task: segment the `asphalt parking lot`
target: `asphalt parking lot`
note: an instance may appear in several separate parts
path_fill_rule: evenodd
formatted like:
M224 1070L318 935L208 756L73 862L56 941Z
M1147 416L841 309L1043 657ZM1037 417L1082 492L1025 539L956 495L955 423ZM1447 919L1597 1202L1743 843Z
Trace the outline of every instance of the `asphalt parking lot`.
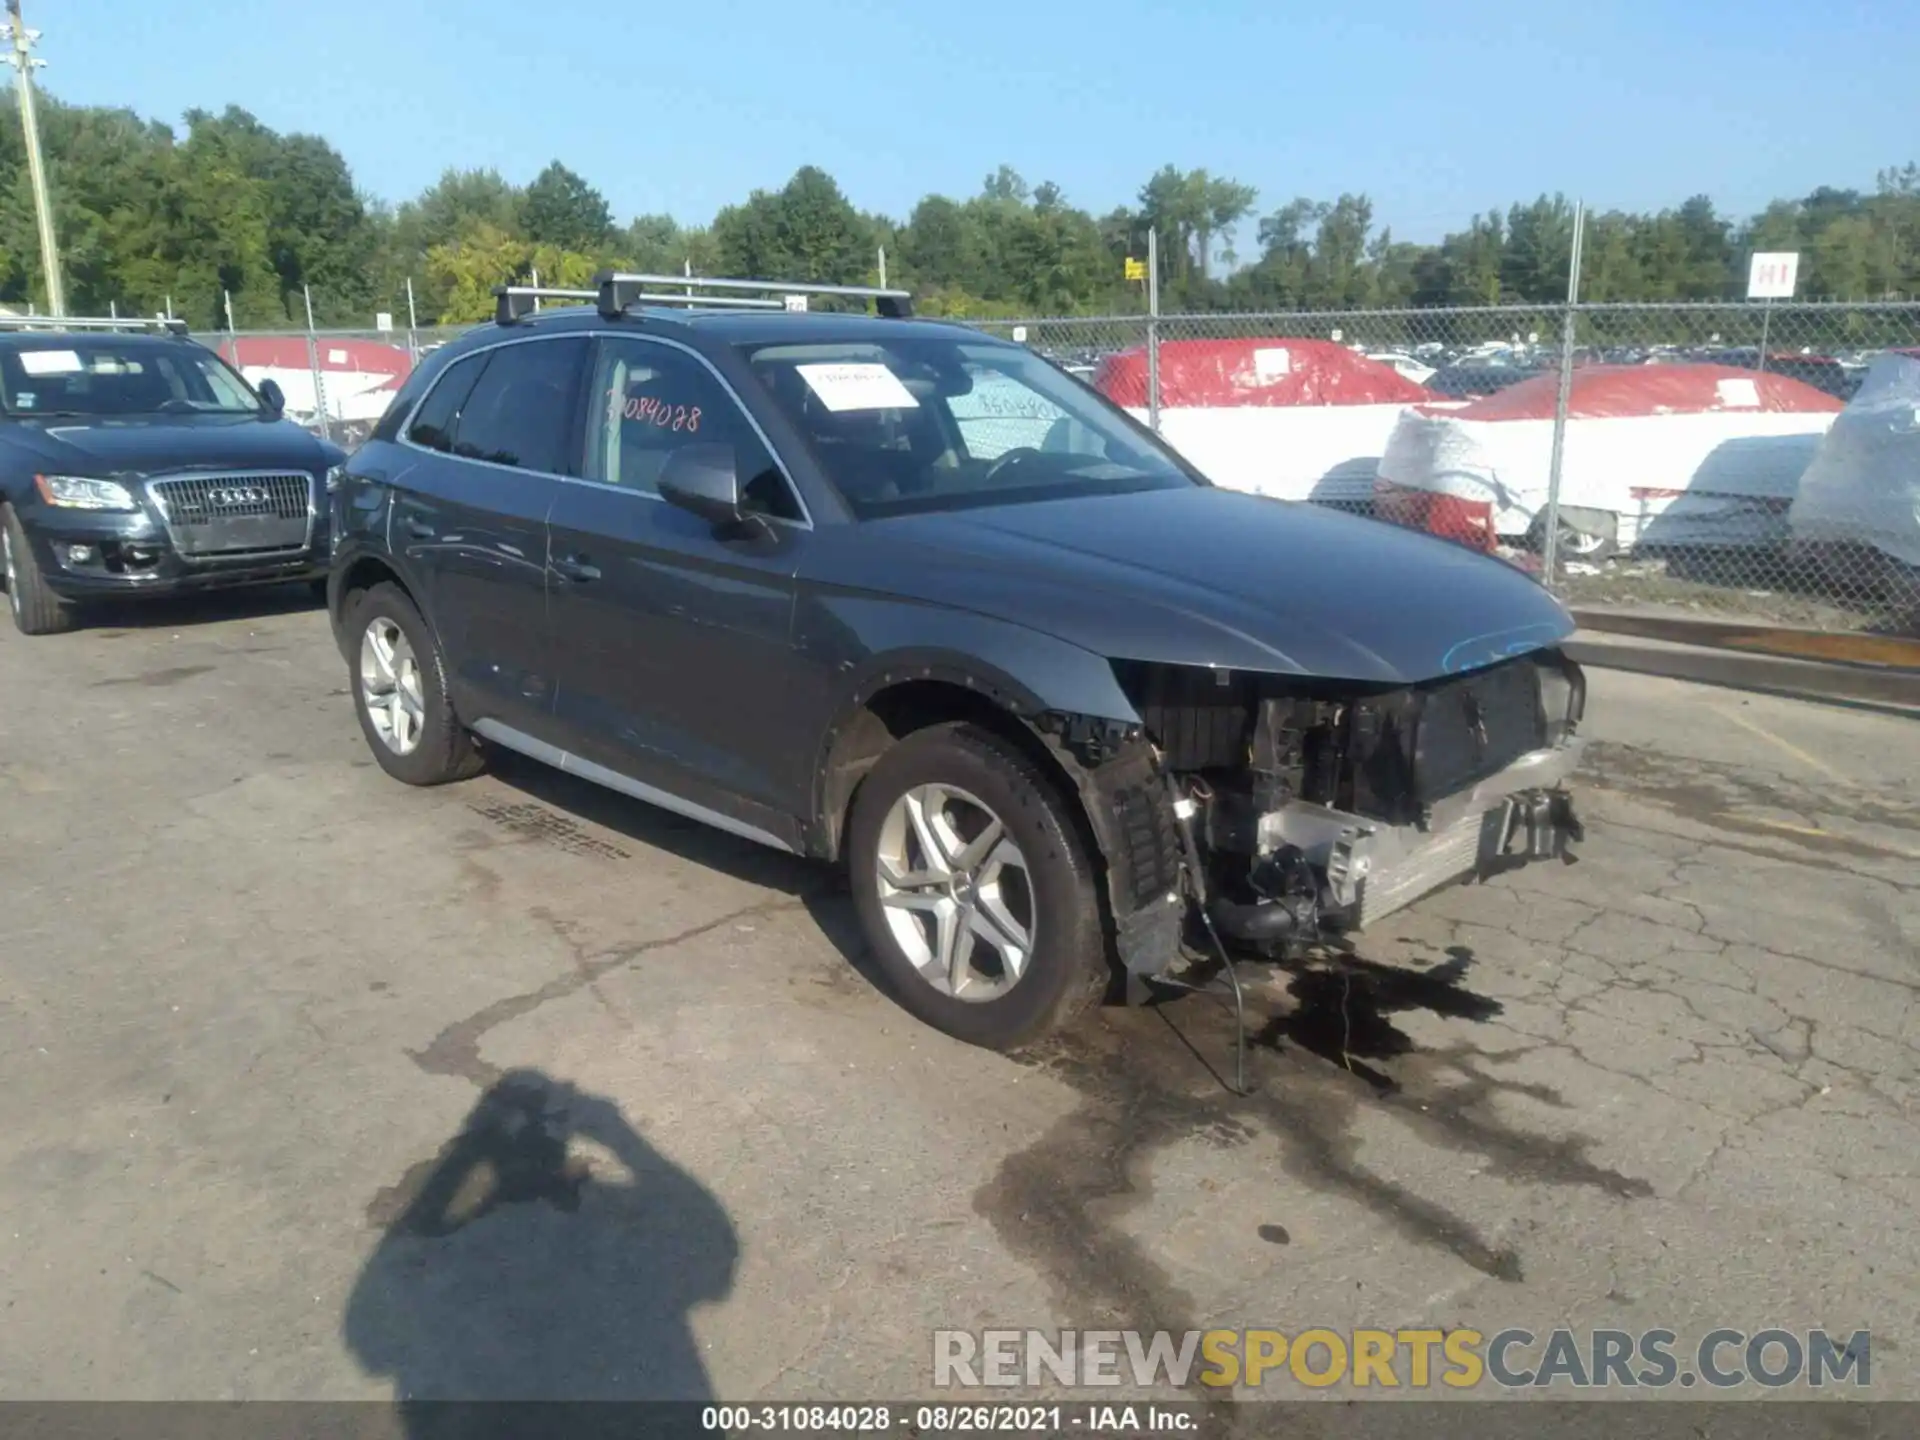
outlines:
M74 636L0 641L0 1393L10 1397L307 1398L510 1395L871 1398L925 1393L935 1326L1531 1326L1871 1328L1875 1394L1920 1398L1920 1181L1920 732L1911 719L1595 672L1580 860L1437 895L1338 959L1280 974L1262 995L1250 1099L1224 1091L1229 1028L1209 999L1101 1018L1019 1061L965 1048L910 1022L867 982L851 912L830 874L516 762L467 785L421 793L387 781L365 753L323 617L296 593L119 613Z

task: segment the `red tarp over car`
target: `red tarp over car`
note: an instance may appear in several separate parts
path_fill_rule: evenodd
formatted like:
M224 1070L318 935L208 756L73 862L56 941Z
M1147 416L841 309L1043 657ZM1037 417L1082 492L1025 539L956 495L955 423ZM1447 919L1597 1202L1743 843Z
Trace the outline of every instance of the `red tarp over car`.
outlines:
M1409 380L1387 365L1369 359L1336 342L1293 338L1164 341L1159 348L1160 403L1163 408L1409 404L1435 400L1433 392ZM1095 376L1095 388L1118 405L1139 409L1148 406L1146 348L1136 347L1105 358Z
M1779 375L1713 364L1609 365L1576 368L1572 379L1569 419L1616 419L1725 412L1839 412L1843 402L1803 382ZM1457 421L1551 420L1555 412L1559 379L1557 373L1545 373L1518 383L1448 413Z

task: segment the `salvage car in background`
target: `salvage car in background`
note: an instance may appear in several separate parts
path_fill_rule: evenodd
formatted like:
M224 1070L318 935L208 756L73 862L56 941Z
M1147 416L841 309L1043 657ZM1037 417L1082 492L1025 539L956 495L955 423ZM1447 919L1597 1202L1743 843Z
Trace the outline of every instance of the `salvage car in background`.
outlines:
M1216 485L1270 497L1362 508L1370 504L1380 455L1404 407L1441 399L1391 368L1332 341L1271 337L1228 340L1169 341L1159 345L1159 434ZM1135 347L1104 360L1094 386L1137 419L1147 418L1148 362L1145 347Z
M1920 354L1894 352L1875 359L1847 409L1835 419L1802 479L1789 516L1794 544L1829 561L1825 568L1843 583L1866 572L1847 553L1872 552L1882 569L1897 569L1915 599L1920 601Z
M284 396L287 416L312 430L324 424L337 434L371 426L384 412L415 362L407 349L380 341L354 337L285 335L244 335L219 338L216 351L257 387L270 378Z
M271 383L256 391L176 322L41 319L8 322L0 332L0 558L12 619L22 634L42 635L70 628L91 601L172 595L206 589L314 580L325 575L329 543L323 508L324 485L345 453L282 418L282 397Z
M1560 516L1562 554L1594 561L1639 546L1765 545L1786 540L1786 513L1802 473L1841 403L1791 378L1710 365L1587 366L1573 372L1563 458ZM1384 450L1375 504L1375 516L1488 551L1504 545L1540 545L1549 490L1558 375L1542 374L1461 408L1417 407L1404 412Z
M1367 925L1448 881L1559 853L1578 831L1566 790L1585 696L1581 672L1558 648L1574 626L1554 597L1516 569L1425 537L1316 507L1283 505L1217 488L1125 413L1025 349L958 326L908 320L900 291L608 274L590 308L531 307L571 292L503 289L498 318L427 360L347 468L332 509L340 534L329 605L365 742L390 776L420 786L473 775L490 747L512 750L764 845L845 865L866 940L901 1004L950 1035L1004 1049L1043 1036L1122 981L1172 977L1207 929L1247 953ZM873 299L881 316L663 308L691 283L709 303L740 290ZM1023 444L986 424L1030 426Z

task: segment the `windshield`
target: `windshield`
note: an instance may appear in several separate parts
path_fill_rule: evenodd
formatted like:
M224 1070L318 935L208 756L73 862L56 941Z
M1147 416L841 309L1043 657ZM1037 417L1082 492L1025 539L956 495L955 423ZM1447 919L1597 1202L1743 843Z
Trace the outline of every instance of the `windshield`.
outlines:
M1023 349L993 343L903 335L899 340L805 344L771 343L740 347L751 368L794 425L807 437L823 470L858 518L1183 487L1201 483L1172 456L1083 385Z
M146 341L50 334L27 343L0 348L0 403L14 417L56 416L98 418L159 414L250 414L259 412L260 400L231 368L210 351L197 344L179 341Z

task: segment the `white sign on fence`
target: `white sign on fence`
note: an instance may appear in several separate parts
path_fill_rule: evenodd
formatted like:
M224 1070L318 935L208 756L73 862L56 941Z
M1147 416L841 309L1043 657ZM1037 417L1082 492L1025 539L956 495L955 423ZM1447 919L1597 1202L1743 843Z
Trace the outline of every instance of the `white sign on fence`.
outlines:
M1795 292L1800 255L1796 252L1755 252L1751 258L1747 295L1748 299L1791 299Z
M388 333L394 329L392 312L376 312L376 330L382 333Z
M809 308L809 296L802 294L788 294L783 297L785 311L794 313L807 312Z

